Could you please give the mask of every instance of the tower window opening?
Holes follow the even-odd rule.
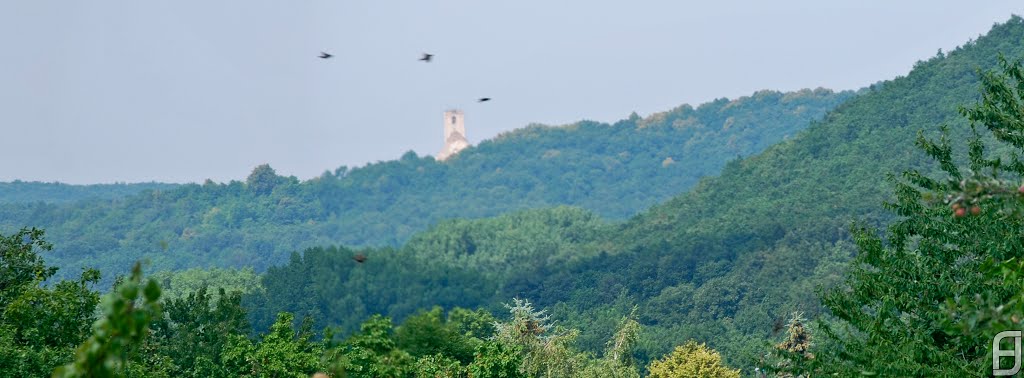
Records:
[[[456,116],[452,116],[451,118],[451,122],[453,125],[456,124]]]

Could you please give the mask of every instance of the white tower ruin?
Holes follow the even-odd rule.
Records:
[[[464,149],[469,147],[469,143],[465,136],[466,134],[464,120],[464,115],[462,110],[453,110],[444,111],[444,139],[445,143],[444,146],[437,156],[437,160],[443,161]]]

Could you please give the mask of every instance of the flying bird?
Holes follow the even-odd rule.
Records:
[[[422,54],[422,58],[418,59],[421,61],[427,62],[431,62],[433,55],[434,54],[424,53]]]
[[[322,59],[328,59],[332,57],[334,55],[324,52],[320,52],[322,53],[318,56]]]
[[[772,334],[775,335],[785,327],[785,323],[783,318],[782,317],[778,317],[774,320],[772,328]]]
[[[367,258],[365,255],[361,254],[358,254],[352,257],[356,262],[361,264],[361,263],[365,262]]]
[[[491,100],[491,98],[486,97],[478,99],[478,102],[486,102]]]

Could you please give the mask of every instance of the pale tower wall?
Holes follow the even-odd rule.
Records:
[[[445,125],[444,132],[445,142],[452,136],[453,132],[457,132],[464,137],[466,134],[464,118],[464,113],[460,110],[449,110],[444,112]]]
[[[464,149],[470,146],[466,137],[466,133],[464,119],[464,113],[460,110],[449,110],[444,112],[444,146],[437,156],[437,160],[444,160]]]

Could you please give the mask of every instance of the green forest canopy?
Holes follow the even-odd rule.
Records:
[[[815,290],[838,285],[856,248],[848,231],[854,221],[881,227],[896,218],[881,205],[893,199],[893,187],[885,176],[916,168],[926,175],[941,176],[938,164],[914,145],[919,132],[936,137],[939,125],[950,125],[950,140],[968,141],[970,133],[956,107],[977,101],[979,82],[976,69],[994,69],[1000,53],[1012,59],[1024,58],[1024,23],[1017,16],[976,41],[918,64],[907,76],[881,83],[843,104],[803,132],[755,156],[729,163],[719,176],[702,181],[693,190],[653,207],[621,224],[604,224],[584,210],[561,208],[528,212],[475,221],[447,221],[415,237],[400,249],[360,250],[371,259],[364,265],[353,265],[350,258],[356,251],[343,247],[315,248],[294,256],[289,264],[268,270],[263,279],[267,297],[251,297],[255,326],[265,327],[271,314],[282,310],[313,314],[328,323],[350,327],[367,314],[383,313],[398,319],[428,305],[492,308],[511,297],[529,298],[582,331],[578,341],[586,350],[598,350],[613,330],[615,320],[637,304],[645,329],[637,353],[643,360],[666,353],[681,340],[697,339],[720,351],[732,365],[753,359],[772,334],[772,326],[796,310],[814,318],[822,310]],[[518,229],[541,228],[543,237],[520,233]],[[966,157],[966,147],[960,143],[952,152],[955,157]],[[394,277],[401,277],[398,292],[387,289]],[[299,303],[285,298],[304,298]]]

